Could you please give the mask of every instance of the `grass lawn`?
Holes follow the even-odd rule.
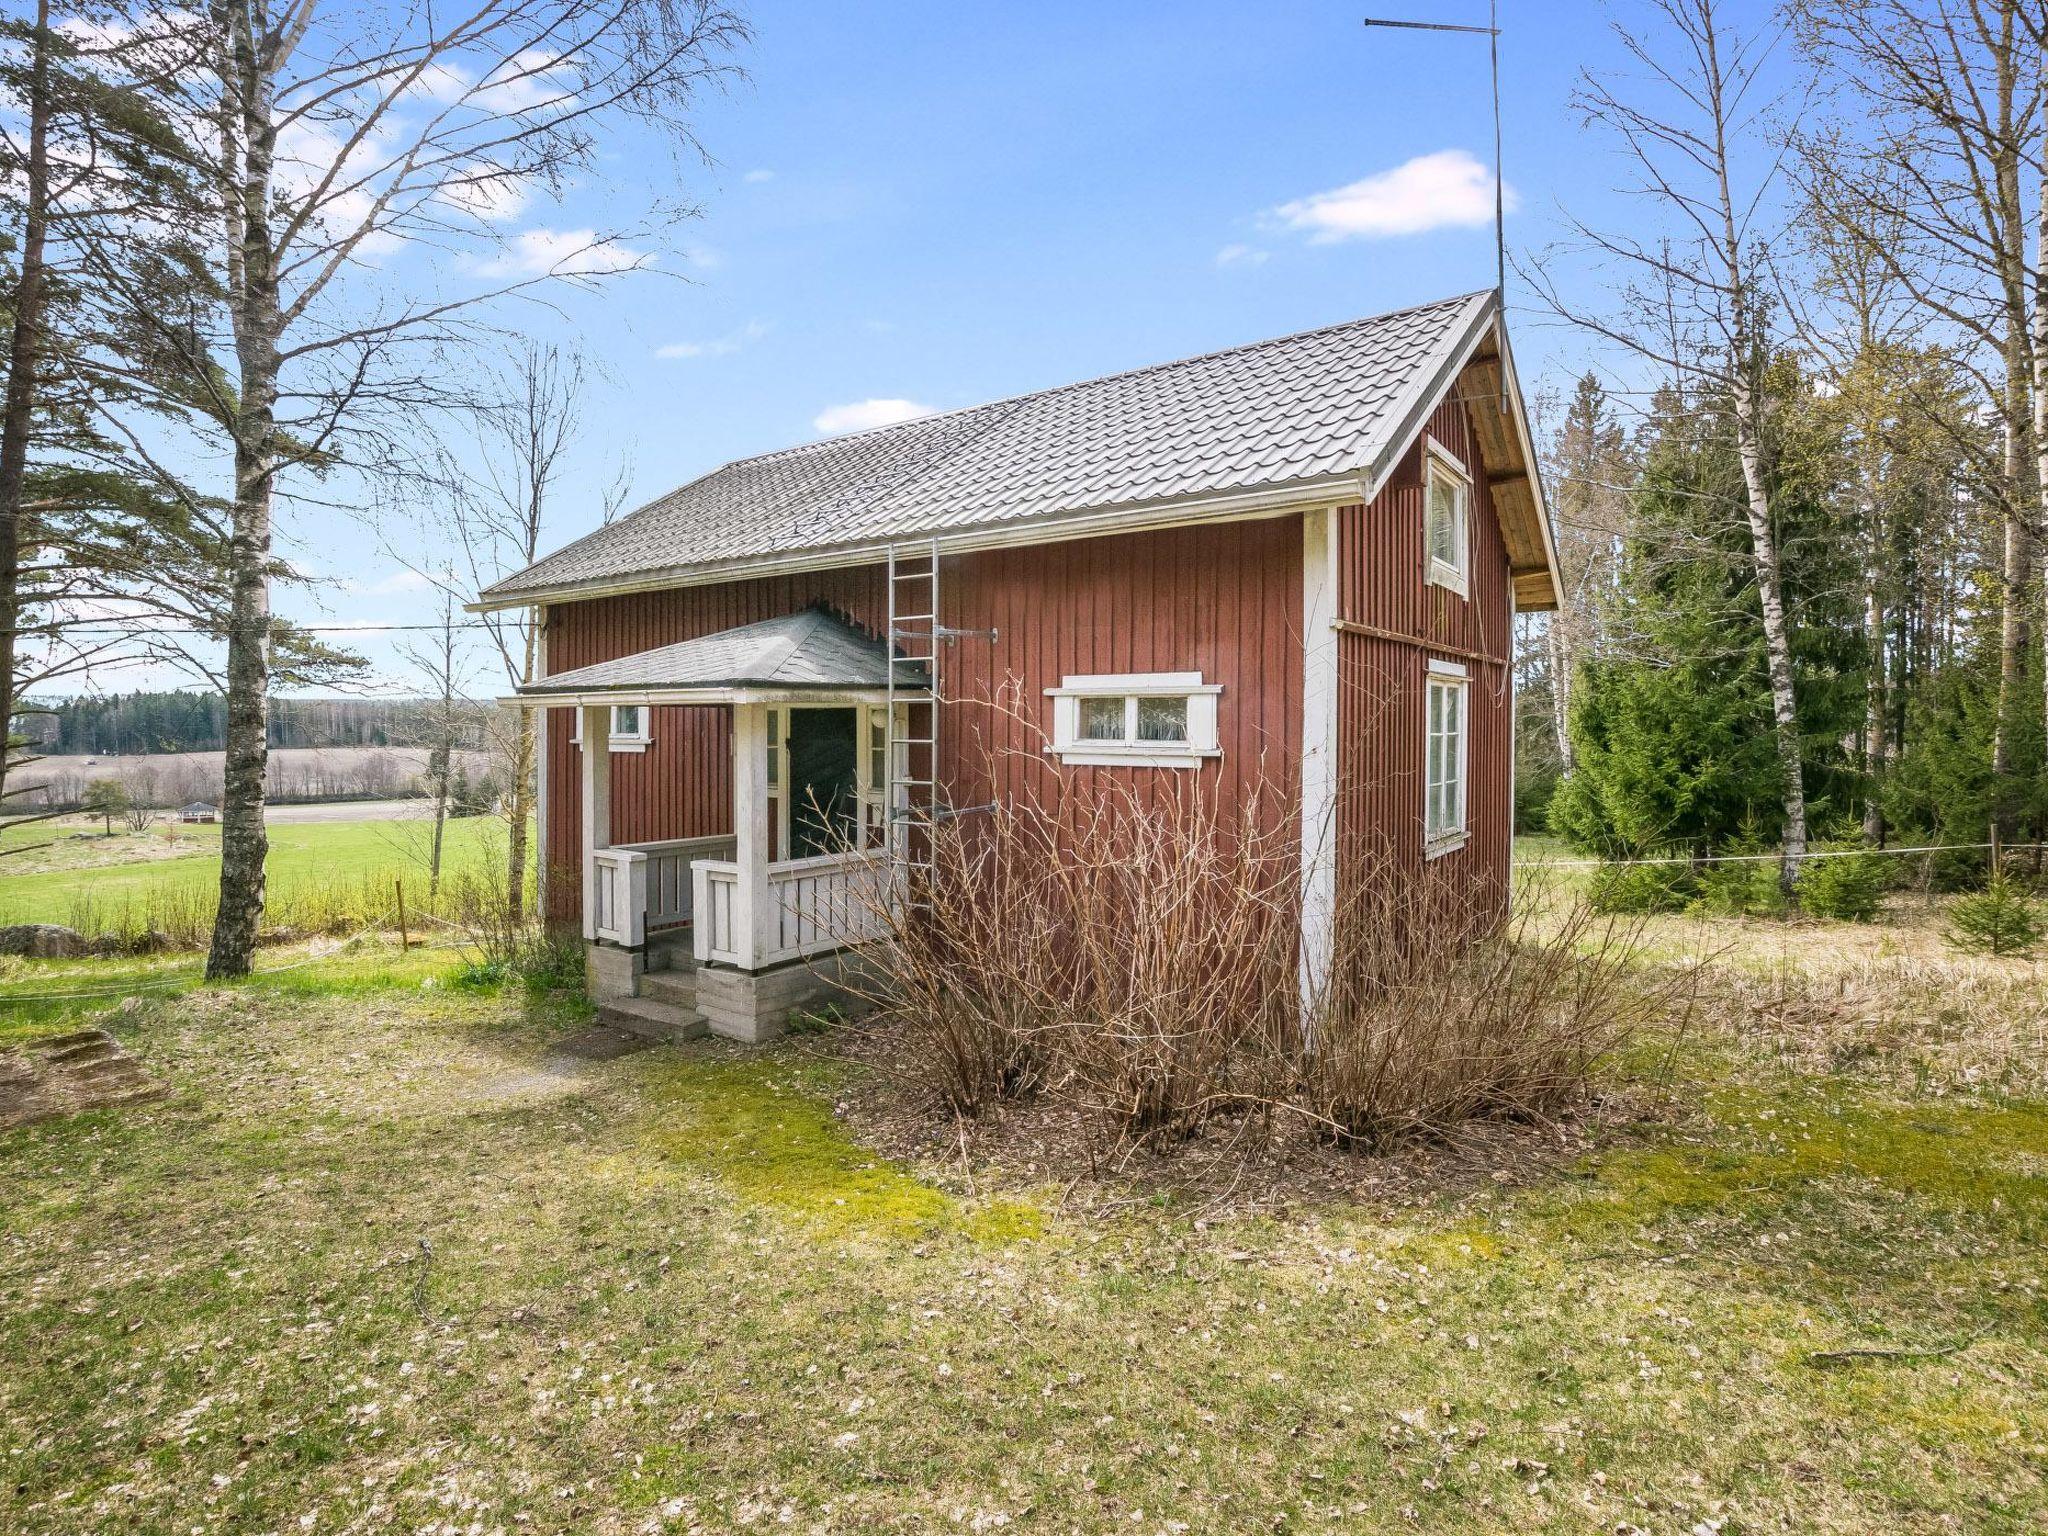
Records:
[[[59,822],[11,828],[0,834],[0,850],[10,845],[29,850],[0,857],[0,923],[55,922],[90,932],[133,932],[152,926],[186,939],[185,927],[208,924],[219,875],[219,826],[166,824],[138,834],[122,830],[110,838],[97,835],[101,823],[69,817]],[[393,903],[392,881],[404,878],[410,903],[424,903],[431,822],[416,820],[271,824],[268,875],[273,923],[310,928],[351,925],[350,918],[382,917]],[[452,870],[475,864],[504,847],[504,825],[495,816],[451,820],[447,829],[443,868]]]
[[[589,1532],[790,1530],[1759,1532],[2038,1531],[2048,1522],[2048,1119],[2036,1063],[1996,1093],[1925,1066],[1948,1047],[1909,1023],[1952,995],[2023,1007],[2042,995],[2041,966],[1901,956],[1869,1013],[1830,1002],[1831,931],[1807,930],[1813,987],[1735,976],[1693,1039],[1644,1042],[1610,1084],[1658,1112],[1564,1167],[1533,1160],[1420,1196],[1374,1198],[1364,1160],[1354,1203],[1216,1221],[1168,1198],[1086,1215],[1024,1169],[895,1166],[857,1145],[832,1110],[852,1070],[798,1041],[756,1051],[706,1042],[555,1072],[545,1045],[582,1022],[581,1005],[450,986],[449,957],[365,949],[214,992],[158,970],[18,963],[0,979],[22,1031],[75,1020],[77,1003],[21,1001],[110,976],[175,985],[108,1021],[175,1094],[160,1105],[33,1126],[0,1137],[0,1528],[12,1532]],[[1929,1353],[1816,1359],[1847,1347]]]

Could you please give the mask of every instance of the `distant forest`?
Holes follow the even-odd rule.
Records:
[[[225,701],[219,693],[175,691],[27,702],[13,723],[14,732],[40,752],[57,755],[120,755],[221,750],[224,745]],[[438,745],[439,701],[403,699],[273,698],[270,704],[269,739],[273,747],[302,748]],[[458,748],[481,749],[488,706],[478,705],[459,730]]]

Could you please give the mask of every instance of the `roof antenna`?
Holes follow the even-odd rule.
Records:
[[[1496,298],[1499,321],[1504,333],[1505,315],[1504,169],[1502,162],[1502,117],[1499,77],[1497,0],[1489,0],[1489,25],[1482,26],[1365,17],[1362,24],[1368,28],[1384,28],[1480,35],[1488,37],[1491,73],[1495,160]],[[1508,384],[1505,353],[1503,353],[1500,370],[1502,410],[1508,409]]]

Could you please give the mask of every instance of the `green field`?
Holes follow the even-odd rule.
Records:
[[[68,817],[60,822],[15,827],[0,835],[0,847],[22,850],[0,857],[0,924],[38,922],[68,925],[88,934],[134,935],[153,930],[180,944],[195,942],[209,925],[220,871],[218,826],[158,826],[144,832],[99,836],[99,824]],[[384,923],[396,909],[395,882],[404,881],[408,909],[425,915],[431,823],[420,819],[272,825],[268,869],[268,925],[305,932],[336,933]],[[505,824],[492,816],[451,821],[447,827],[443,866],[450,881],[479,874],[502,858]]]

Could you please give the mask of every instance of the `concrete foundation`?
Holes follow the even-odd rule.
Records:
[[[646,971],[646,957],[642,952],[599,943],[586,943],[586,991],[592,1002],[601,1006],[616,999],[637,995],[639,977]]]
[[[696,972],[696,1004],[713,1033],[749,1044],[763,1043],[785,1033],[791,1013],[835,1007],[848,1014],[863,1012],[872,1006],[863,994],[873,988],[874,969],[855,951],[843,951],[756,974],[716,965],[702,965]]]

